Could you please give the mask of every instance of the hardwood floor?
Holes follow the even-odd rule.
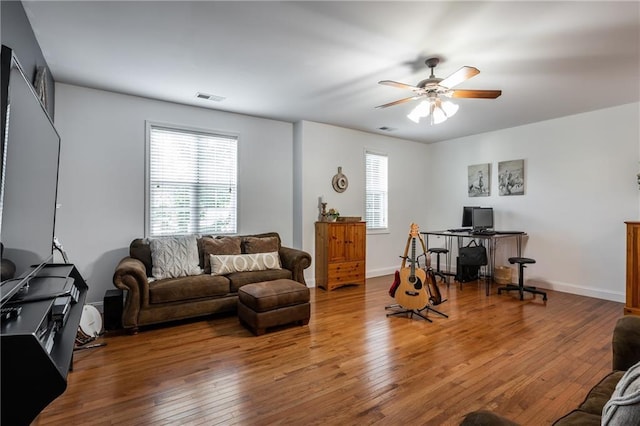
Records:
[[[623,314],[623,304],[551,291],[546,305],[540,297],[519,301],[516,293],[497,295],[494,286],[490,297],[485,295],[484,286],[468,282],[461,291],[455,283],[439,286],[447,301],[435,307],[450,316],[446,318],[430,313],[431,324],[417,317],[386,317],[385,306],[394,302],[387,293],[392,276],[368,279],[366,287],[346,287],[329,292],[312,288],[312,314],[309,326],[282,327],[257,338],[240,325],[236,316],[215,317],[145,330],[136,335],[108,335],[102,338],[108,346],[76,352],[66,392],[41,413],[34,425],[80,424],[85,425],[215,425],[320,424],[327,425],[398,424],[457,425],[465,413],[480,408],[490,409],[524,425],[546,425],[578,405],[592,386],[611,369],[611,334],[616,320]]]

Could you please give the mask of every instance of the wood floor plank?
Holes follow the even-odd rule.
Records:
[[[77,352],[66,392],[42,412],[33,425],[180,425],[355,424],[375,425],[402,424],[457,425],[468,411],[485,408],[507,416],[524,425],[547,425],[579,404],[589,389],[611,369],[611,333],[624,304],[552,291],[546,304],[538,297],[520,301],[516,293],[497,295],[494,284],[490,296],[485,295],[484,283],[439,285],[446,302],[436,307],[450,318],[429,312],[430,323],[418,317],[388,316],[385,307],[394,303],[387,292],[393,276],[369,279],[365,287],[345,287],[329,292],[311,288],[312,316],[308,326],[280,327],[256,338],[231,314],[149,328],[133,336],[115,332],[102,337],[105,347]]]

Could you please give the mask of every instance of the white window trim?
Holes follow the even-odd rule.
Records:
[[[239,175],[240,153],[240,134],[235,132],[204,128],[172,123],[156,121],[145,120],[145,147],[144,170],[145,175],[144,188],[144,235],[147,239],[150,235],[150,195],[149,191],[150,179],[150,160],[151,126],[171,128],[171,129],[214,134],[232,137],[236,138],[238,149],[237,156],[236,183],[236,233],[228,235],[236,235],[240,227],[240,194]],[[219,235],[227,235],[220,233]]]

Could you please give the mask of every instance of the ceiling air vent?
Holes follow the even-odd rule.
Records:
[[[197,92],[196,97],[200,99],[213,101],[218,102],[220,102],[227,98],[225,98],[225,97]]]

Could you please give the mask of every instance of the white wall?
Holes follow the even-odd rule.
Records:
[[[56,233],[90,285],[88,302],[100,302],[106,290],[113,288],[112,275],[117,262],[127,254],[129,241],[144,234],[144,170],[145,120],[240,133],[239,158],[239,234],[274,230],[280,233],[284,243],[314,253],[314,224],[318,216],[318,197],[324,195],[330,207],[338,208],[343,215],[364,217],[364,149],[389,154],[390,233],[367,235],[367,277],[391,273],[399,266],[411,222],[417,222],[423,230],[459,226],[462,205],[488,205],[496,208],[496,227],[504,229],[523,229],[529,234],[524,253],[539,262],[527,269],[527,277],[542,287],[620,301],[624,301],[625,241],[624,221],[640,219],[640,194],[636,180],[640,157],[639,103],[429,145],[312,122],[288,123],[140,98],[63,84],[56,84],[56,126],[62,138],[59,201]],[[524,196],[500,197],[497,190],[497,165],[500,160],[525,159],[526,190]],[[466,190],[468,164],[492,163],[491,197],[468,198]],[[345,193],[334,192],[330,181],[340,165],[350,181]],[[506,244],[497,251],[502,264],[513,248]],[[314,285],[314,266],[304,271],[309,284]]]
[[[301,162],[300,195],[302,217],[299,228],[293,231],[301,236],[303,250],[315,255],[315,226],[319,213],[318,198],[323,195],[328,208],[337,208],[342,216],[365,216],[365,174],[364,157],[366,149],[389,155],[389,232],[379,234],[367,233],[367,277],[390,274],[400,266],[399,256],[403,254],[409,232],[409,227],[412,222],[426,225],[428,199],[427,194],[428,189],[424,184],[425,168],[429,147],[425,144],[307,121],[295,123],[296,158]],[[330,184],[340,165],[349,182],[348,189],[342,193],[335,192]],[[309,285],[315,285],[315,271],[313,266],[304,272]]]
[[[541,287],[623,302],[625,294],[625,220],[638,220],[640,216],[640,193],[636,179],[640,154],[640,132],[639,128],[640,104],[634,103],[617,107],[459,139],[431,145],[428,172],[433,203],[428,204],[428,225],[432,228],[446,228],[452,226],[450,217],[459,217],[462,205],[485,205],[494,207],[496,228],[523,230],[529,234],[523,255],[536,259],[538,263],[527,268],[525,275]],[[499,196],[497,179],[498,161],[525,159],[525,196]],[[467,197],[467,165],[491,163],[491,197]],[[503,247],[499,254],[504,262],[512,248]]]
[[[72,262],[76,264],[90,286],[87,302],[101,302],[106,290],[113,289],[112,276],[118,261],[128,253],[128,246],[134,238],[144,236],[144,184],[145,120],[235,133],[239,134],[239,234],[279,231],[284,245],[291,245],[293,232],[292,157],[292,124],[247,116],[175,104],[63,84],[56,84],[56,127],[62,137],[58,201],[61,205],[57,215],[56,234],[61,240]]]

